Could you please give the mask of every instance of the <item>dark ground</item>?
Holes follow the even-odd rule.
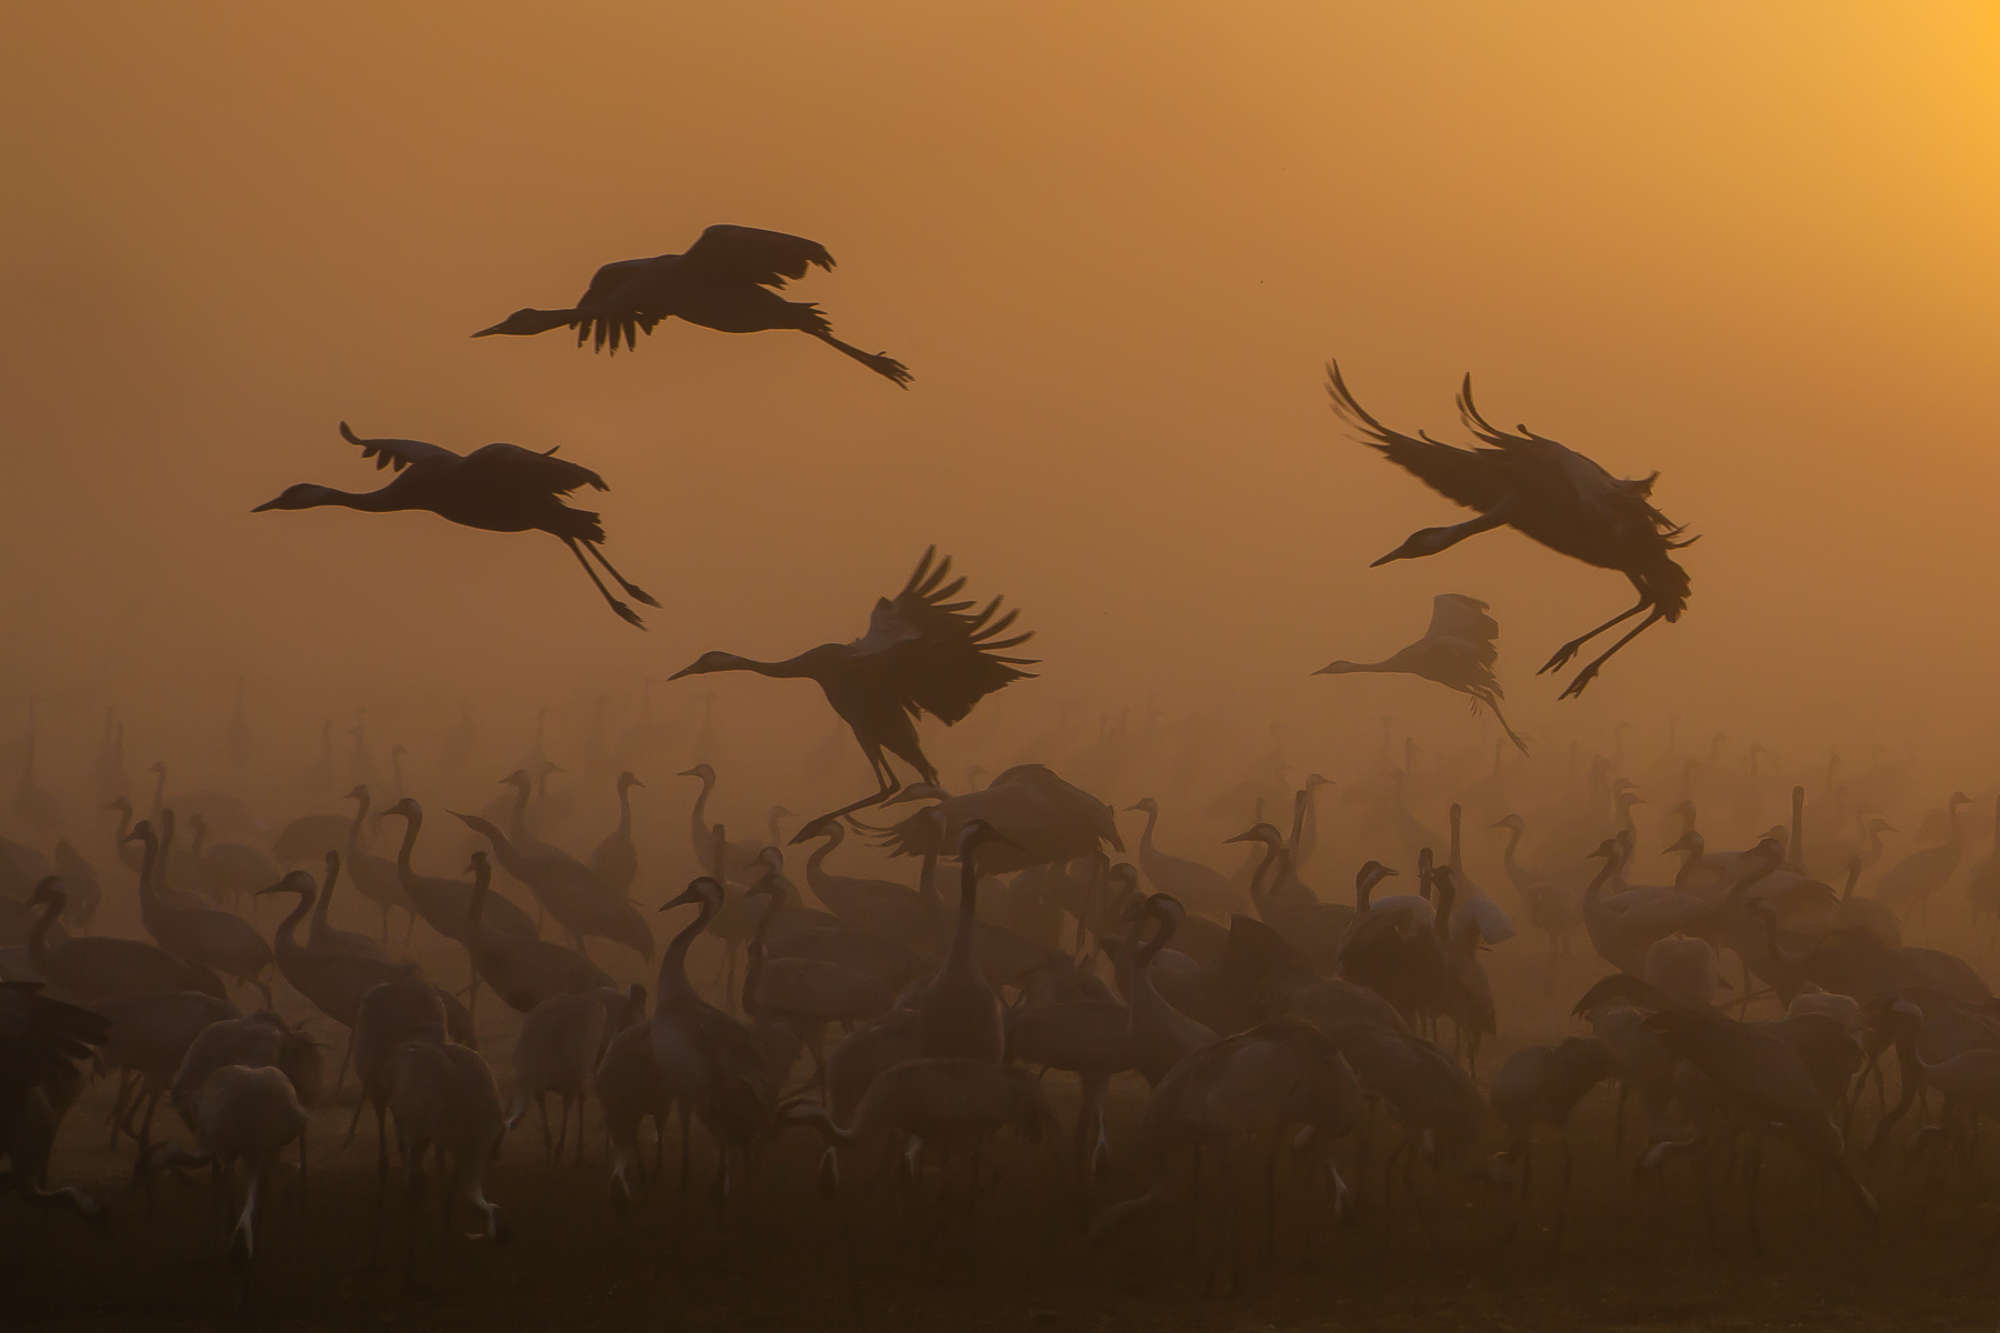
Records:
[[[1687,1165],[1670,1167],[1664,1196],[1633,1191],[1630,1142],[1618,1166],[1610,1158],[1611,1089],[1594,1092],[1580,1116],[1572,1219],[1559,1261],[1549,1260],[1549,1231],[1531,1223],[1507,1246],[1508,1197],[1487,1183],[1425,1184],[1442,1207],[1435,1241],[1403,1203],[1333,1226],[1323,1194],[1286,1179],[1277,1258],[1256,1263],[1246,1293],[1220,1297],[1189,1250],[1186,1212],[1141,1221],[1100,1248],[1087,1247],[1064,1144],[1004,1142],[987,1159],[996,1175],[970,1224],[928,1191],[899,1218],[892,1208],[814,1192],[815,1140],[795,1129],[768,1158],[750,1197],[719,1235],[706,1208],[707,1151],[697,1144],[698,1190],[682,1204],[670,1138],[668,1173],[628,1222],[613,1215],[595,1118],[584,1168],[547,1168],[533,1118],[511,1137],[487,1187],[515,1224],[510,1246],[465,1240],[468,1216],[440,1243],[433,1216],[415,1269],[401,1187],[393,1181],[381,1263],[373,1266],[373,1120],[349,1150],[336,1151],[354,1088],[315,1116],[308,1193],[287,1175],[264,1219],[249,1311],[239,1312],[236,1272],[221,1258],[205,1181],[161,1179],[153,1215],[126,1185],[131,1153],[106,1154],[104,1120],[111,1082],[93,1084],[65,1127],[52,1181],[96,1188],[114,1215],[101,1235],[66,1213],[40,1216],[0,1198],[0,1326],[11,1328],[206,1328],[243,1323],[291,1329],[891,1329],[1204,1330],[1473,1327],[1491,1329],[1991,1329],[2000,1325],[2000,1214],[1986,1204],[1938,1193],[1928,1208],[1897,1147],[1866,1175],[1883,1200],[1882,1240],[1870,1245],[1846,1200],[1803,1176],[1788,1148],[1770,1147],[1760,1199],[1768,1254],[1750,1256],[1738,1176],[1720,1188],[1721,1250],[1705,1239]],[[1114,1089],[1113,1152],[1127,1140],[1144,1085]],[[1538,1221],[1548,1220],[1556,1171],[1552,1147],[1537,1162]],[[1115,1162],[1100,1201],[1136,1192],[1130,1173]],[[1054,1075],[1047,1084],[1067,1121],[1073,1087]],[[851,1227],[859,1259],[851,1276],[839,1237]],[[512,1040],[495,1031],[487,1050],[500,1066]],[[1221,1206],[1204,1204],[1205,1227]]]

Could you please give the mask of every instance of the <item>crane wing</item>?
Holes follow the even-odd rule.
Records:
[[[999,597],[975,612],[971,601],[948,601],[964,587],[964,578],[949,579],[950,559],[937,560],[935,547],[930,547],[897,597],[878,600],[867,633],[847,646],[851,655],[868,663],[878,684],[892,693],[898,705],[912,713],[926,712],[949,725],[962,719],[982,697],[1032,674],[1018,669],[1036,660],[1004,655],[1032,637],[1032,632],[1001,638],[1014,622],[1017,611],[999,615]]]
[[[830,253],[818,242],[775,231],[725,224],[709,226],[681,258],[682,263],[697,267],[705,278],[715,281],[756,284],[781,289],[788,279],[802,279],[812,265],[831,272],[835,265]]]
[[[599,474],[578,464],[553,457],[555,450],[536,452],[509,443],[499,442],[486,445],[472,453],[465,460],[468,472],[504,481],[512,485],[529,486],[556,495],[565,495],[584,485],[604,492],[609,488]]]
[[[398,472],[413,464],[458,461],[461,456],[440,446],[421,441],[392,438],[365,438],[356,436],[343,420],[339,425],[339,432],[345,440],[362,448],[364,459],[375,458],[377,470],[387,466]]]
[[[1499,632],[1498,624],[1490,614],[1487,603],[1464,594],[1441,594],[1434,597],[1432,617],[1424,638],[1429,639],[1455,639],[1482,649],[1481,655],[1489,665],[1498,657],[1494,645]]]
[[[1423,436],[1411,437],[1391,430],[1360,406],[1345,384],[1336,361],[1328,361],[1327,390],[1335,412],[1367,444],[1441,494],[1463,506],[1486,513],[1498,508],[1510,497],[1508,454],[1504,448],[1462,449]]]
[[[1511,433],[1499,431],[1478,409],[1473,399],[1469,372],[1463,380],[1455,402],[1462,420],[1479,439],[1496,449],[1516,452],[1534,461],[1537,483],[1547,487],[1564,486],[1577,504],[1615,514],[1620,521],[1640,530],[1649,528],[1666,538],[1668,548],[1689,543],[1671,541],[1683,531],[1649,502],[1657,472],[1637,479],[1618,478],[1585,454],[1519,425]]]

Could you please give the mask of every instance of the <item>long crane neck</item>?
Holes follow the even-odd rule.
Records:
[[[316,937],[328,928],[328,913],[339,871],[340,863],[337,854],[329,854],[326,863],[326,873],[315,903],[312,918],[312,936]]]
[[[628,784],[620,783],[618,791],[620,814],[617,832],[622,839],[629,841],[631,836],[631,827],[632,823],[630,789]]]
[[[692,807],[691,821],[692,841],[698,863],[710,854],[711,829],[706,820],[706,807],[714,781],[712,777],[704,775],[700,779],[701,787]]]
[[[299,955],[306,951],[296,938],[296,931],[301,923],[316,907],[316,894],[309,888],[301,888],[298,893],[298,901],[279,925],[274,936],[276,951],[281,957]]]
[[[663,955],[656,979],[656,1013],[665,1011],[671,1002],[680,1002],[696,998],[696,994],[686,975],[686,956],[693,942],[707,927],[714,910],[711,901],[704,899],[694,920],[675,935]]]
[[[977,898],[977,875],[975,859],[971,848],[967,848],[960,869],[960,889],[957,921],[950,953],[946,965],[946,972],[963,973],[971,970],[976,926]]]
[[[413,876],[412,860],[414,848],[420,832],[423,817],[419,809],[405,814],[405,828],[397,856],[398,881],[406,885]]]

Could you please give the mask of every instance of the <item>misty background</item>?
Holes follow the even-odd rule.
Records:
[[[1489,748],[1498,729],[1420,680],[1310,677],[1329,658],[1378,659],[1421,634],[1437,591],[1487,598],[1500,622],[1511,718],[1551,756],[1571,741],[1657,752],[1675,716],[1685,744],[1755,737],[1806,762],[1835,745],[1919,752],[1971,790],[1994,753],[1990,409],[2000,273],[2000,15],[1987,5],[1199,4],[425,4],[360,2],[253,9],[114,3],[29,7],[10,15],[0,381],[10,441],[0,594],[0,734],[15,735],[38,700],[45,782],[80,783],[108,704],[128,718],[130,762],[209,763],[240,676],[261,752],[303,772],[330,717],[410,747],[414,782],[465,701],[494,753],[525,751],[541,706],[572,742],[603,697],[611,726],[645,716],[642,686],[715,647],[771,658],[857,633],[932,541],[955,557],[973,593],[1019,604],[1043,673],[925,741],[950,783],[1046,738],[1085,747],[1117,711],[1205,721],[1216,790],[1281,736],[1301,775],[1319,754],[1413,734],[1431,744]],[[1688,617],[1645,634],[1579,703],[1530,674],[1560,642],[1628,605],[1625,581],[1496,532],[1433,559],[1366,568],[1412,530],[1464,515],[1339,431],[1318,384],[1329,355],[1384,422],[1459,439],[1450,398],[1465,370],[1496,423],[1526,422],[1628,476],[1661,470],[1655,501],[1696,533]],[[682,250],[707,224],[728,221],[810,236],[840,262],[788,294],[823,304],[843,337],[915,371],[906,395],[802,336],[730,337],[672,322],[615,360],[544,339],[469,339],[519,305],[567,305],[603,261]],[[364,490],[385,481],[334,433],[343,417],[361,434],[550,448],[603,473],[610,558],[664,604],[641,634],[616,622],[553,540],[473,533],[425,515],[248,512],[297,480]],[[692,734],[708,697],[745,791],[824,752],[831,794],[866,791],[866,766],[809,686],[727,677],[653,687],[650,708]],[[675,812],[689,793],[657,779],[647,791]]]

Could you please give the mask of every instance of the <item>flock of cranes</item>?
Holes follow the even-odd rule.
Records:
[[[1560,778],[1524,755],[1495,791],[1474,762],[1328,765],[1295,791],[1292,826],[1203,822],[1189,792],[1114,806],[1034,761],[950,790],[918,746],[888,752],[917,768],[903,788],[881,764],[884,789],[856,808],[803,821],[769,806],[763,840],[733,841],[715,816],[726,785],[706,760],[660,800],[636,770],[592,768],[600,829],[579,843],[545,758],[507,772],[496,820],[458,813],[464,833],[424,853],[424,805],[404,794],[375,817],[236,811],[224,791],[190,796],[254,856],[267,884],[175,857],[179,793],[163,782],[138,818],[129,800],[16,803],[12,823],[50,811],[55,824],[0,845],[0,1125],[14,1194],[98,1222],[176,1206],[160,1175],[209,1164],[230,1201],[215,1242],[253,1281],[273,1204],[338,1160],[372,1109],[384,1220],[428,1197],[504,1240],[533,1212],[519,1197],[534,1171],[602,1171],[619,1215],[640,1226],[654,1199],[687,1189],[705,1162],[709,1226],[734,1227],[786,1186],[785,1143],[813,1140],[835,1199],[922,1192],[934,1172],[943,1197],[976,1200],[994,1152],[1055,1152],[1081,1241],[1123,1247],[1167,1217],[1193,1227],[1192,1273],[1232,1289],[1262,1262],[1281,1211],[1408,1219],[1426,1234],[1455,1195],[1491,1215],[1493,1244],[1526,1230],[1561,1254],[1577,1155],[1617,1154],[1670,1194],[1685,1174],[1707,1233],[1725,1248],[1766,1246],[1767,1140],[1851,1204],[1854,1237],[1874,1235],[1879,1193],[1902,1161],[1925,1192],[1980,1157],[1977,1121],[2000,1108],[2000,1026],[1979,953],[1913,943],[1925,920],[2000,919],[1993,856],[1974,857],[1960,792],[1941,802],[1942,841],[1890,854],[1912,794],[1903,784],[1841,785],[1813,804],[1762,780],[1762,800],[1727,799],[1740,776],[1699,761],[1655,765],[1657,797],[1607,757]],[[994,610],[950,602],[943,562],[924,564],[875,627],[891,643],[925,643],[911,621],[962,637],[900,665],[904,694],[843,694],[842,673],[869,654],[816,648],[807,664],[859,733],[893,705],[907,717],[965,709],[1020,669],[975,647],[1004,630]],[[130,1146],[130,1200],[98,1179],[65,1178],[66,1144],[101,1113],[116,1152]],[[32,837],[84,836],[98,898],[87,911]],[[1254,851],[1247,883],[1215,865],[1230,843]],[[1553,1141],[1559,1168],[1536,1190],[1538,1146]],[[1451,797],[1434,826],[1402,803]],[[663,1147],[681,1155],[680,1186],[661,1173]]]
[[[1833,859],[1806,838],[1803,783],[1780,820],[1767,783],[1718,822],[1707,799],[1723,771],[1678,753],[1635,782],[1617,745],[1582,774],[1473,764],[1331,764],[1296,788],[1258,773],[1220,795],[1136,766],[1115,785],[1075,780],[1069,759],[1116,757],[1119,732],[1072,754],[1028,753],[948,785],[917,731],[924,716],[950,726],[1032,671],[1015,611],[974,599],[934,547],[855,638],[770,661],[710,650],[668,679],[734,671],[814,683],[869,762],[875,790],[782,830],[791,810],[769,803],[762,837],[732,840],[710,807],[720,782],[709,748],[645,743],[646,762],[585,768],[611,831],[579,843],[538,716],[533,751],[491,799],[439,780],[406,788],[405,747],[391,749],[388,800],[357,717],[348,810],[332,811],[333,724],[309,791],[250,781],[260,763],[239,687],[221,749],[241,776],[233,788],[172,791],[162,762],[143,813],[125,776],[123,724],[109,722],[84,787],[58,795],[32,713],[0,860],[0,1145],[8,1193],[104,1220],[104,1189],[59,1184],[58,1131],[100,1109],[147,1211],[160,1172],[211,1165],[230,1216],[216,1243],[253,1274],[273,1191],[304,1187],[316,1116],[352,1102],[340,1155],[374,1111],[378,1254],[398,1157],[413,1218],[435,1183],[444,1239],[463,1208],[483,1241],[504,1241],[531,1209],[498,1203],[528,1170],[601,1170],[622,1216],[661,1193],[664,1142],[677,1139],[684,1193],[697,1155],[712,1162],[708,1225],[724,1232],[770,1200],[780,1143],[818,1139],[817,1186],[856,1209],[884,1191],[982,1196],[996,1139],[1059,1140],[1078,1241],[1110,1247],[1161,1212],[1191,1226],[1193,1271],[1235,1287],[1276,1244],[1280,1208],[1412,1219],[1428,1234],[1445,1200],[1492,1198],[1509,1239],[1531,1210],[1535,1139],[1554,1134],[1562,1152],[1549,1243],[1560,1254],[1569,1210],[1573,1122],[1599,1085],[1615,1085],[1618,1134],[1633,1098],[1643,1125],[1630,1164],[1655,1181],[1686,1160],[1711,1237],[1719,1183],[1737,1184],[1753,1249],[1767,1138],[1840,1190],[1871,1235],[1882,1215],[1869,1157],[1921,1104],[1926,1163],[1976,1164],[1978,1120],[2000,1109],[2000,1016],[1971,954],[1906,942],[1968,860],[1963,792],[1945,802],[1947,840],[1888,859],[1907,788],[1824,782]],[[1334,410],[1364,443],[1476,516],[1414,533],[1376,563],[1425,556],[1500,526],[1631,581],[1637,604],[1554,652],[1547,673],[1629,618],[1645,617],[1567,681],[1572,698],[1635,636],[1686,609],[1685,536],[1650,501],[1653,479],[1625,480],[1526,426],[1502,432],[1459,390],[1470,449],[1388,429],[1327,367]],[[571,308],[522,310],[474,336],[566,329],[613,353],[672,316],[721,331],[801,330],[906,388],[905,366],[836,339],[820,311],[776,292],[832,258],[814,241],[717,225],[683,254],[606,264]],[[602,519],[565,498],[607,483],[584,465],[506,443],[458,454],[424,441],[359,436],[340,432],[391,479],[370,493],[296,484],[258,509],[425,510],[464,527],[555,536],[622,620],[660,604],[607,559]],[[1524,766],[1537,762],[1501,711],[1497,621],[1480,598],[1443,593],[1423,637],[1378,662],[1333,661],[1318,673],[1403,672],[1447,687],[1493,715]],[[1969,909],[2000,920],[2000,846],[1966,875]],[[655,815],[655,782],[694,778],[685,838]],[[467,716],[438,747],[454,767],[475,750]],[[542,1121],[538,1164],[508,1136],[531,1113]],[[1644,882],[1656,848],[1681,859],[1670,883]],[[1210,864],[1232,843],[1251,853],[1235,875]],[[1291,803],[1290,831],[1264,817],[1267,797]],[[330,1082],[317,1033],[340,1034]],[[1144,818],[1129,860],[1120,813]]]

